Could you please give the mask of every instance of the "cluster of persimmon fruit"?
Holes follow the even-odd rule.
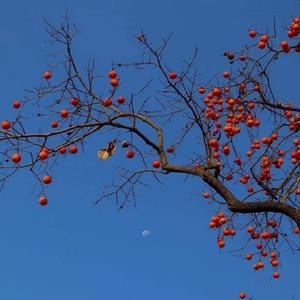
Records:
[[[278,225],[277,221],[272,219],[268,219],[267,224],[267,229],[263,231],[255,230],[252,226],[248,226],[246,230],[250,236],[251,239],[255,241],[259,240],[255,246],[258,252],[254,253],[247,253],[244,258],[249,261],[252,260],[253,256],[259,256],[259,261],[253,264],[253,269],[256,271],[265,267],[265,263],[262,259],[269,257],[269,261],[271,266],[275,268],[279,266],[279,260],[277,252],[274,250],[268,250],[270,239],[276,239],[277,241],[279,235],[276,229]],[[212,228],[219,229],[219,233],[217,239],[217,244],[219,248],[225,248],[225,242],[224,238],[230,236],[236,235],[235,229],[225,226],[231,219],[225,216],[224,212],[220,212],[210,218],[209,227]],[[272,275],[275,279],[280,277],[278,270],[275,270]],[[209,198],[210,196],[208,192],[206,192],[202,195],[206,198]],[[294,230],[295,233],[299,234],[300,230],[297,226]]]
[[[252,260],[254,256],[258,256],[260,260],[253,264],[253,269],[256,271],[265,267],[265,263],[264,259],[269,258],[269,263],[275,270],[272,274],[273,279],[277,279],[281,276],[278,270],[279,264],[279,254],[274,250],[267,250],[270,239],[278,239],[278,233],[276,229],[278,225],[276,221],[272,219],[268,219],[267,224],[268,230],[260,232],[255,230],[253,227],[249,226],[246,229],[252,240],[261,240],[255,244],[257,252],[253,254],[254,253],[247,253],[244,258],[248,261]],[[212,216],[209,225],[210,228],[219,228],[219,234],[217,238],[217,244],[219,248],[225,248],[225,237],[234,236],[236,233],[235,229],[225,226],[231,219],[225,216],[224,212],[219,212]],[[245,292],[240,292],[239,297],[241,299],[246,299],[247,296]],[[203,198],[209,198],[212,196],[207,192],[203,193]],[[295,234],[300,234],[300,230],[297,226],[294,230]],[[270,229],[274,229],[271,231]]]
[[[260,127],[261,121],[256,114],[251,112],[255,110],[257,104],[252,100],[243,101],[239,98],[230,97],[231,87],[227,86],[222,88],[218,87],[209,90],[203,101],[206,106],[205,117],[216,123],[213,131],[216,135],[222,129],[228,139],[241,133],[241,129],[240,124],[244,123],[248,131],[256,127]],[[251,158],[255,152],[262,148],[265,154],[262,155],[260,165],[261,171],[258,177],[261,181],[269,181],[272,179],[271,168],[280,169],[284,164],[287,158],[292,165],[298,165],[300,161],[300,138],[295,138],[290,141],[290,145],[285,148],[289,150],[279,149],[272,145],[278,140],[279,134],[279,129],[270,134],[270,136],[264,136],[259,139],[253,140],[249,150],[245,153],[247,158]],[[272,277],[276,279],[280,277],[278,269],[280,264],[279,259],[279,254],[276,249],[272,249],[271,240],[279,238],[278,224],[276,220],[267,219],[265,230],[258,230],[251,226],[247,226],[246,230],[252,240],[257,241],[255,245],[256,249],[255,253],[247,253],[244,258],[250,262],[255,256],[259,258],[253,265],[253,269],[256,271],[264,268],[266,262],[276,269],[272,272]],[[234,236],[236,233],[235,229],[225,225],[231,220],[225,216],[223,212],[220,212],[210,218],[209,228],[214,228],[219,230],[217,242],[219,248],[225,247],[225,243],[224,238],[228,236]],[[221,148],[221,152],[226,156],[230,155],[231,150],[227,142],[220,146],[218,139],[211,138],[208,142],[214,157],[217,161],[218,166],[222,165],[220,158],[219,148]],[[291,111],[289,105],[284,105],[284,116],[288,122],[287,128],[294,134],[300,130],[300,122],[299,115]],[[255,93],[261,93],[262,89],[259,83],[255,81],[249,82],[244,81],[237,84],[239,94],[245,94],[246,90],[250,94]],[[289,24],[288,37],[293,38],[298,36],[300,32],[300,17],[294,17],[292,22]],[[266,46],[271,47],[268,43],[269,39],[269,35],[260,35],[254,30],[250,30],[248,35],[252,38],[260,36],[257,47],[263,50]],[[293,48],[295,52],[300,52],[300,44],[299,42],[291,47],[288,41],[280,41],[278,53],[289,53]],[[240,177],[240,183],[247,184],[251,177],[247,174]],[[234,161],[239,167],[244,163],[240,157],[235,157]],[[235,59],[235,54],[231,52],[226,52],[225,55],[230,60]],[[226,119],[225,124],[220,121],[223,111],[226,111]],[[199,87],[198,92],[204,95],[206,92],[206,87]],[[246,293],[240,291],[239,298],[244,300],[247,296]],[[230,78],[231,74],[226,70],[223,74],[223,78]],[[255,189],[251,186],[247,186],[247,193],[253,193]],[[300,187],[293,189],[296,196],[300,196]],[[210,192],[205,192],[202,196],[207,199],[211,197]],[[293,229],[294,234],[300,234],[300,229],[298,226]],[[230,174],[224,177],[227,180],[232,180],[234,175]],[[240,61],[245,61],[248,57],[245,55],[240,55]],[[269,191],[263,191],[268,196],[270,195]]]
[[[37,159],[41,161],[45,161],[53,154],[57,152],[61,154],[69,153],[74,154],[78,153],[78,149],[76,145],[70,145],[68,146],[62,146],[55,149],[50,149],[43,147],[37,155]],[[114,70],[110,70],[107,74],[110,80],[110,85],[115,89],[119,84],[118,73]],[[62,121],[66,119],[73,113],[68,109],[64,108],[59,111],[59,115]],[[16,152],[11,155],[11,161],[15,164],[19,164],[22,160],[22,156],[20,152]],[[1,128],[6,131],[12,128],[13,122],[4,119],[1,123]],[[101,100],[101,104],[105,107],[109,107],[113,105],[113,100],[110,98],[106,98]],[[42,183],[47,185],[52,183],[52,176],[47,174],[41,178]],[[50,70],[44,71],[42,77],[46,80],[50,80],[53,76],[53,72]],[[74,97],[70,97],[70,104],[76,107],[80,106],[80,100],[76,97],[72,96]],[[126,153],[126,158],[130,159],[134,158],[136,153],[133,149],[128,149]],[[48,204],[48,199],[44,195],[39,198],[39,204],[44,206]],[[12,103],[12,107],[16,109],[20,108],[22,104],[20,100],[14,100]],[[54,129],[60,126],[60,120],[52,120],[50,126]],[[117,103],[120,105],[125,104],[126,100],[124,96],[117,96]],[[153,160],[152,165],[153,168],[160,168],[161,166],[160,160]],[[171,146],[167,148],[167,153],[173,153],[175,148]],[[122,144],[122,148],[126,148],[130,145],[126,140]],[[174,79],[176,78],[175,72],[169,76]]]
[[[261,127],[263,121],[259,118],[256,109],[260,107],[256,100],[255,93],[262,93],[262,87],[259,82],[252,79],[239,82],[234,81],[234,84],[209,88],[201,85],[198,89],[199,94],[203,95],[203,103],[206,107],[204,111],[205,117],[213,124],[212,136],[218,135],[218,138],[211,137],[207,141],[212,157],[216,160],[216,166],[221,167],[223,163],[222,156],[228,156],[232,153],[237,154],[231,148],[232,138],[242,133],[245,127],[246,131]],[[292,136],[300,130],[300,116],[291,111],[289,105],[284,105],[283,117],[287,122],[280,128],[275,129],[270,135],[266,135],[256,139],[251,139],[251,145],[245,154],[246,160],[251,159],[258,151],[260,159],[258,178],[261,182],[270,182],[277,173],[272,174],[272,168],[279,170],[286,164],[298,165],[300,161],[300,138],[286,138],[282,143],[282,136]],[[278,222],[273,219],[267,219],[264,231],[248,226],[246,229],[252,240],[256,241],[256,253],[246,253],[245,259],[251,261],[255,255],[259,260],[252,265],[254,270],[263,269],[267,258],[269,263],[275,270],[271,276],[276,279],[280,277],[278,270],[279,264],[279,255],[276,250],[271,249],[271,240],[279,239]],[[217,244],[219,248],[225,248],[225,237],[236,235],[235,229],[227,225],[230,220],[222,211],[210,217],[209,228],[218,229]],[[270,190],[257,190],[249,183],[253,178],[248,174],[241,174],[239,179],[239,183],[247,185],[247,193],[264,192],[266,196],[270,196]],[[270,36],[263,34],[258,34],[255,29],[248,32],[251,38],[259,37],[258,48],[263,49],[267,46],[271,49]],[[300,32],[300,18],[295,16],[289,26],[288,37],[293,38],[298,36]],[[293,48],[295,52],[300,52],[300,43],[291,46],[289,42],[281,41],[278,52],[289,53]],[[238,167],[247,165],[240,156],[235,156],[233,161]],[[236,57],[234,53],[228,51],[224,54],[230,61]],[[231,173],[223,176],[225,180],[232,181],[234,174],[233,170]],[[293,189],[294,196],[300,196],[300,186]],[[223,77],[230,80],[231,74],[227,71],[223,71]],[[212,198],[210,192],[204,192],[203,197],[207,199]],[[300,234],[300,227],[294,227],[293,234]],[[241,55],[239,60],[243,62],[249,58],[245,55]],[[240,292],[240,299],[246,299],[246,293]],[[283,128],[289,130],[291,134],[279,132]],[[246,93],[254,98],[240,97]],[[238,97],[231,96],[236,88]],[[222,143],[221,138],[228,140]],[[235,173],[240,174],[243,169]]]
[[[298,36],[300,32],[300,17],[296,16],[289,25],[287,35],[289,38],[293,38]],[[259,49],[264,49],[267,45],[269,40],[269,36],[267,35],[260,35],[260,38],[258,43],[257,46]],[[290,52],[291,48],[288,41],[282,41],[280,44],[280,48],[281,48],[283,52],[288,53]],[[250,30],[248,34],[252,38],[256,38],[258,35],[256,31],[257,30]],[[294,48],[296,52],[300,52],[300,44],[298,44],[294,46]]]

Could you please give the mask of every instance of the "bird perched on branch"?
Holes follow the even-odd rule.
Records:
[[[106,148],[100,149],[97,151],[97,155],[99,159],[104,160],[108,159],[110,156],[116,152],[116,140],[114,139],[108,143]]]

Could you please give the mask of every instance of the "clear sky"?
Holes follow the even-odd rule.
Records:
[[[126,300],[155,300],[238,299],[238,292],[243,290],[257,299],[300,299],[299,272],[300,257],[286,252],[282,258],[281,278],[275,282],[271,277],[271,268],[255,273],[244,259],[232,256],[226,248],[220,253],[216,246],[216,235],[206,227],[212,211],[199,196],[195,196],[192,192],[202,193],[203,187],[200,183],[192,181],[185,184],[179,175],[165,180],[165,185],[156,185],[139,191],[136,208],[130,205],[118,213],[114,201],[106,201],[96,207],[93,202],[101,191],[101,187],[114,176],[113,165],[128,163],[119,156],[103,163],[95,159],[95,151],[102,144],[94,138],[84,154],[60,162],[56,168],[53,185],[48,190],[50,204],[46,207],[40,207],[36,200],[38,192],[26,172],[10,180],[0,197],[0,298],[11,300]],[[73,21],[80,25],[81,31],[76,40],[78,58],[83,64],[92,56],[96,58],[103,74],[110,68],[112,61],[126,61],[139,53],[133,35],[142,29],[155,41],[170,33],[174,33],[168,54],[171,60],[181,62],[184,57],[189,57],[195,44],[200,48],[199,66],[204,77],[218,72],[224,60],[221,54],[228,49],[237,49],[247,41],[247,29],[255,27],[263,31],[271,27],[274,16],[278,25],[287,23],[289,19],[300,11],[297,1],[191,0],[182,1],[176,0],[147,1],[127,0],[62,0],[40,1],[34,0],[20,1],[12,0],[2,2],[0,13],[0,60],[1,100],[0,119],[11,116],[11,99],[23,97],[24,89],[39,84],[41,73],[47,66],[49,49],[45,41],[47,37],[43,27],[42,16],[57,25],[67,9]],[[143,236],[143,230],[149,230],[152,234]],[[241,244],[233,242],[232,250]],[[282,81],[285,87],[290,83]]]

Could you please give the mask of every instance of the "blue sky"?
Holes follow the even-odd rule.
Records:
[[[231,255],[226,248],[220,253],[216,246],[215,234],[206,228],[212,209],[191,192],[201,193],[204,189],[198,182],[188,181],[185,185],[180,175],[165,179],[165,185],[154,184],[151,188],[140,190],[136,208],[130,206],[117,213],[114,201],[105,201],[96,207],[93,203],[105,182],[114,176],[113,165],[125,163],[120,156],[104,163],[95,159],[95,149],[100,146],[94,137],[85,153],[59,163],[54,174],[54,182],[47,192],[51,203],[46,207],[41,207],[36,203],[37,190],[25,172],[12,179],[1,194],[0,211],[0,298],[12,300],[69,300],[170,299],[174,300],[219,299],[237,299],[239,291],[243,290],[257,299],[300,299],[300,288],[298,284],[298,269],[299,255],[284,254],[282,258],[281,278],[277,281],[271,280],[271,269],[255,273],[244,260]],[[225,61],[221,55],[226,49],[237,49],[247,41],[247,29],[255,27],[263,31],[271,27],[275,16],[278,24],[285,24],[300,8],[296,1],[201,0],[179,1],[175,0],[153,1],[121,0],[101,1],[70,1],[62,0],[42,1],[29,0],[25,1],[5,1],[0,12],[0,35],[1,119],[11,116],[11,100],[24,96],[24,89],[40,83],[40,75],[49,61],[47,39],[43,26],[42,16],[57,25],[67,9],[73,21],[80,25],[81,31],[76,40],[77,59],[84,65],[90,57],[95,57],[103,75],[110,67],[112,61],[127,61],[140,52],[132,36],[143,29],[155,42],[172,32],[173,36],[168,53],[170,61],[176,62],[190,56],[195,45],[200,49],[199,65],[204,78],[222,70]],[[281,83],[289,95],[291,82],[281,79]],[[141,237],[144,229],[152,231],[148,237]],[[231,249],[240,245],[233,242]]]

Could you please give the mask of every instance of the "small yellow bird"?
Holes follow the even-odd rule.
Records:
[[[107,147],[103,149],[100,149],[97,151],[97,155],[99,159],[104,160],[108,159],[110,156],[116,152],[116,145],[115,147],[116,140],[112,140],[112,141],[108,143]]]

